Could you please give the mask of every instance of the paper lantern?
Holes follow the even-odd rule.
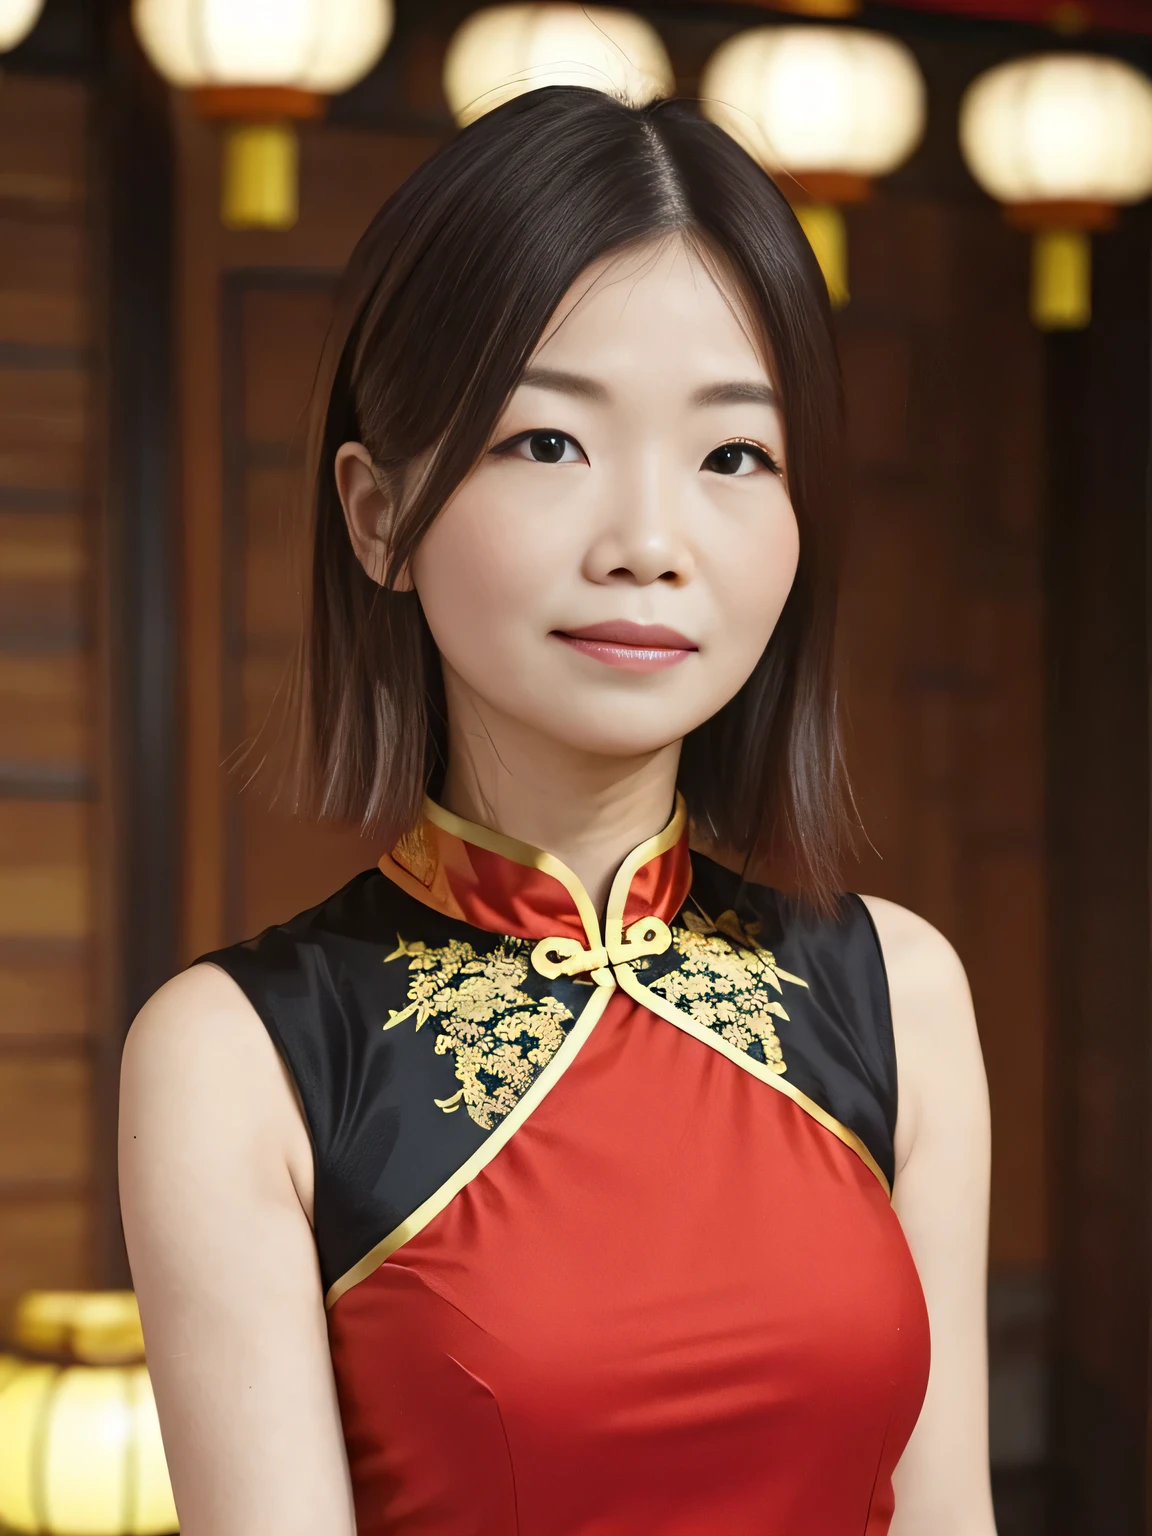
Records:
[[[0,0],[0,52],[5,52],[14,48],[29,35],[39,18],[44,6],[44,0]]]
[[[848,298],[846,235],[839,205],[867,198],[873,180],[898,168],[918,145],[925,124],[925,85],[910,49],[891,37],[854,28],[823,26],[772,26],[740,32],[721,45],[708,62],[699,87],[704,110],[781,181],[823,267],[833,302],[842,305]]]
[[[145,1365],[138,1310],[132,1292],[90,1293],[39,1292],[26,1295],[17,1311],[15,1335],[21,1355],[0,1355],[0,1527],[7,1531],[51,1536],[166,1536],[178,1527],[151,1386]]]
[[[447,102],[461,127],[519,94],[548,85],[579,85],[598,89],[637,105],[670,93],[674,83],[671,65],[659,35],[644,19],[625,11],[573,4],[509,4],[482,9],[469,16],[450,39],[442,81]]]
[[[1115,221],[1117,206],[1141,200],[1152,192],[1152,82],[1131,66],[1111,58],[1083,53],[1059,53],[1029,57],[988,70],[969,87],[960,107],[960,142],[968,167],[981,186],[1004,205],[1010,222],[1033,232],[1032,315],[1037,324],[1046,329],[1079,328],[1089,321],[1091,309],[1090,231],[1106,228]]]
[[[385,49],[393,28],[393,0],[133,0],[133,22],[142,46],[156,69],[175,86],[192,91],[200,114],[229,124],[224,146],[221,212],[230,227],[289,228],[298,216],[298,145],[292,122],[321,116],[327,95],[347,89],[371,69]]]

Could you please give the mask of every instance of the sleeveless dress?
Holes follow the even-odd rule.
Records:
[[[315,1234],[360,1536],[883,1536],[893,1512],[891,1475],[919,1414],[929,1366],[928,1324],[919,1280],[891,1203],[897,1070],[882,956],[865,904],[847,895],[833,920],[806,919],[778,892],[748,883],[688,849],[684,810],[625,861],[614,882],[603,923],[575,875],[552,856],[428,805],[423,829],[320,906],[248,942],[203,957],[235,978],[262,1019],[294,1079],[315,1147]]]

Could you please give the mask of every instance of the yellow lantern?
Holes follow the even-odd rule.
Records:
[[[1143,200],[1152,190],[1152,83],[1135,68],[1112,58],[1081,53],[1053,53],[1015,61],[987,71],[970,86],[960,106],[960,142],[968,167],[981,186],[1001,203],[1010,222],[1033,233],[1032,316],[1043,329],[1075,329],[1086,325],[1091,315],[1091,231],[1105,229],[1115,221],[1117,206]]]
[[[848,302],[847,241],[839,205],[866,199],[874,179],[890,173],[906,160],[921,139],[925,121],[925,86],[912,52],[894,38],[854,28],[823,26],[770,26],[737,33],[718,48],[706,65],[699,91],[705,111],[769,170],[780,178],[822,266],[834,305]]]
[[[577,4],[504,4],[477,11],[466,19],[450,40],[443,71],[444,96],[461,127],[519,94],[547,85],[581,85],[601,90],[637,105],[671,92],[674,82],[670,61],[658,34],[644,19],[624,11]]]
[[[265,0],[133,0],[132,19],[142,46],[156,69],[177,87],[191,90],[200,114],[229,124],[224,143],[221,216],[230,228],[290,228],[298,217],[298,145],[292,122],[321,116],[327,95],[346,89],[370,71],[385,49],[393,28],[393,0],[281,0],[271,9]]]
[[[87,1293],[33,1292],[24,1297],[16,1312],[15,1339],[21,1355],[0,1355],[0,1529],[40,1536],[168,1536],[178,1525],[143,1347],[138,1310],[132,1292]]]
[[[0,0],[0,52],[10,51],[29,35],[39,18],[44,6],[44,0]]]

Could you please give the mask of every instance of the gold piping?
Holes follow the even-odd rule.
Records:
[[[636,1002],[718,1052],[737,1065],[791,1099],[803,1110],[858,1155],[880,1183],[890,1199],[891,1191],[888,1180],[865,1144],[857,1134],[836,1119],[794,1085],[771,1071],[754,1058],[644,986],[636,977],[630,965],[622,964],[615,967],[615,974],[624,991]]]
[[[551,1090],[583,1046],[602,1014],[615,988],[614,981],[598,984],[559,1050],[515,1106],[464,1164],[408,1217],[331,1286],[325,1298],[326,1308],[331,1309],[340,1297],[381,1266],[388,1258],[432,1221],[449,1203],[497,1154]]]
[[[605,942],[612,949],[623,943],[623,916],[628,895],[635,876],[642,867],[673,847],[681,838],[687,817],[686,806],[683,796],[677,791],[672,819],[662,831],[643,843],[627,857],[614,878],[608,899],[605,923]]]
[[[565,887],[574,902],[586,932],[589,947],[598,948],[601,944],[600,923],[592,901],[580,880],[567,865],[550,853],[458,816],[426,797],[424,803],[424,813],[428,820],[450,834],[525,867],[536,868],[557,880]]]
[[[559,881],[572,897],[586,932],[589,948],[596,951],[602,947],[601,927],[594,905],[580,879],[567,865],[550,853],[477,823],[473,823],[447,810],[429,797],[424,798],[424,815],[436,826],[467,843],[471,843],[526,867],[538,869]],[[618,946],[623,940],[622,923],[624,908],[632,882],[639,869],[673,847],[680,839],[687,819],[686,806],[682,795],[677,791],[672,818],[663,830],[639,845],[624,861],[613,880],[607,907],[607,924],[617,923],[607,941]]]

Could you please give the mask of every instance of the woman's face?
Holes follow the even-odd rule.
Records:
[[[797,569],[798,531],[788,492],[783,419],[770,372],[740,317],[740,304],[681,239],[671,239],[604,260],[583,274],[556,311],[480,462],[439,516],[417,550],[410,573],[443,661],[450,710],[468,700],[483,718],[500,715],[579,751],[608,756],[639,756],[666,747],[716,713],[746,681],[774,629]]]

